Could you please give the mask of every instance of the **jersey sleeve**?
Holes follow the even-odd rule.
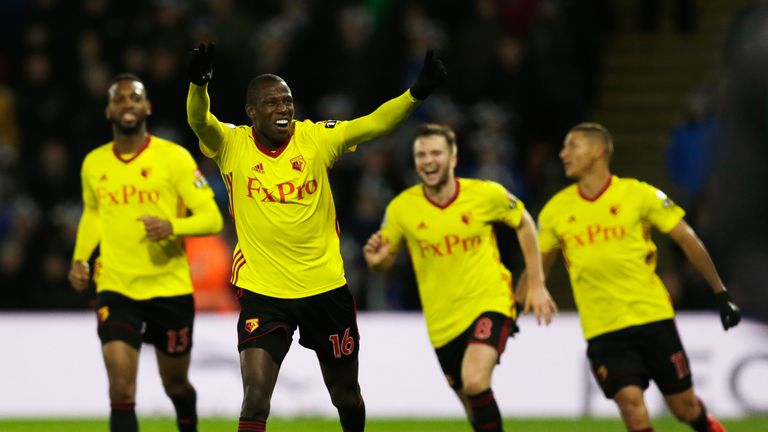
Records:
[[[345,144],[345,132],[350,122],[339,120],[329,120],[317,122],[306,121],[300,122],[303,133],[309,135],[309,140],[313,142],[319,148],[318,155],[327,168],[331,168],[341,155],[347,151],[354,151],[355,147],[350,147]]]
[[[73,261],[88,261],[100,240],[101,234],[98,211],[98,201],[89,179],[90,177],[88,171],[90,165],[87,157],[81,168],[81,181],[82,189],[83,211],[78,226],[73,256]]]
[[[500,184],[488,181],[489,202],[493,205],[493,219],[502,222],[511,227],[517,229],[521,224],[523,213],[525,208],[523,202],[516,197]]]
[[[384,241],[389,243],[389,252],[392,256],[396,254],[402,249],[403,245],[404,233],[402,227],[398,221],[397,207],[392,205],[394,203],[390,203],[387,207],[384,218],[382,222],[381,228],[383,239]]]
[[[643,197],[643,206],[642,210],[643,218],[648,221],[662,233],[669,233],[683,218],[686,212],[671,200],[664,192],[644,182],[639,182],[638,186]]]
[[[380,106],[373,112],[365,116],[350,121],[345,132],[345,143],[347,147],[351,147],[366,141],[368,141],[391,132],[394,128],[407,118],[419,105],[419,101],[412,96],[408,90],[401,95],[386,102]]]
[[[218,161],[222,159],[223,155],[226,151],[226,144],[231,140],[230,136],[234,131],[234,125],[221,122],[210,112],[210,100],[207,90],[207,85],[203,86],[197,86],[190,83],[187,98],[187,119],[188,123],[199,140],[199,147],[204,156]]]
[[[204,176],[199,169],[192,155],[185,149],[179,146],[175,146],[169,166],[174,170],[174,185],[179,195],[187,207],[192,208],[198,207],[204,202],[213,198],[213,192]]]
[[[560,240],[556,234],[553,217],[553,213],[551,210],[551,205],[548,203],[542,210],[539,215],[538,222],[538,241],[541,252],[548,252],[562,248],[561,247]]]

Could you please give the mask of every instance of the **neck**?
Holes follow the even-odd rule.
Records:
[[[284,141],[276,142],[272,141],[260,132],[253,126],[254,133],[260,144],[264,147],[272,151],[279,149],[283,145]]]
[[[602,169],[587,174],[578,179],[578,185],[579,188],[582,193],[588,196],[594,196],[601,191],[612,175],[608,169]]]
[[[431,201],[439,205],[443,205],[449,202],[456,194],[456,178],[451,175],[445,183],[434,186],[429,186],[425,185],[424,187],[426,195]]]
[[[114,134],[114,144],[119,154],[120,153],[133,153],[139,150],[146,142],[148,135],[145,129],[142,129],[133,134],[124,134],[116,132]]]

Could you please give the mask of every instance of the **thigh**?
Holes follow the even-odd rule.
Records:
[[[636,386],[644,390],[649,386],[649,375],[644,362],[642,353],[638,345],[638,338],[635,327],[597,336],[588,341],[587,355],[589,359],[591,370],[596,381],[607,398],[613,398],[618,391],[627,386]]]
[[[468,367],[483,367],[487,362],[492,361],[491,367],[483,370],[491,370],[493,366],[498,363],[501,354],[504,350],[514,322],[508,316],[495,312],[485,312],[476,318],[470,326],[458,336],[445,345],[435,350],[442,370],[450,386],[455,390],[463,389],[463,365],[465,361],[469,362]],[[480,348],[473,350],[467,358],[468,347],[473,345],[493,347],[493,352]]]
[[[190,353],[192,346],[194,314],[195,314],[192,294],[180,296],[166,297],[160,297],[142,301],[143,311],[143,317],[146,324],[143,340],[155,346],[156,350],[170,356],[184,356]]]
[[[115,401],[131,401],[135,399],[139,352],[136,348],[121,340],[112,340],[102,345],[102,353],[107,373],[109,384],[109,390],[110,400]]]
[[[336,394],[336,391],[343,391],[347,390],[354,393],[359,393],[358,371],[359,367],[357,358],[353,360],[344,363],[331,366],[321,364],[320,366],[324,382],[332,397]]]
[[[463,358],[467,347],[467,332],[465,332],[444,345],[435,349],[436,354],[441,368],[446,379],[450,387],[458,393],[463,387],[463,383],[461,375]]]
[[[300,344],[309,349],[314,350],[321,365],[332,367],[355,362],[358,356],[359,348],[359,334],[356,317],[356,308],[355,301],[346,285],[325,293],[297,300],[294,311],[299,320]]]
[[[186,383],[188,380],[188,374],[191,357],[190,353],[183,355],[169,355],[156,349],[156,356],[158,364],[158,368],[161,379],[166,388],[175,384]]]
[[[488,345],[494,348],[499,357],[504,351],[513,326],[515,325],[513,320],[505,315],[497,312],[484,312],[479,316],[467,330],[467,342],[469,345],[478,344]]]
[[[646,335],[643,339],[644,343],[644,353],[651,377],[664,395],[684,392],[692,387],[692,378],[687,354],[684,349],[675,324],[674,320],[666,320],[646,325]]]
[[[142,332],[143,322],[140,302],[111,291],[103,291],[96,294],[96,308],[98,323],[97,331],[102,345],[115,341],[122,341],[134,349],[139,351],[142,341]]]
[[[291,345],[293,334],[297,325],[291,309],[295,299],[282,299],[261,295],[248,290],[237,288],[237,295],[241,308],[237,326],[238,340],[238,349],[241,353],[251,348],[258,348],[267,352],[277,365],[281,364]]]

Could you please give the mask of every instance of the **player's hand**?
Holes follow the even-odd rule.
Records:
[[[88,288],[90,277],[89,263],[82,261],[74,261],[68,274],[68,279],[71,285],[76,291],[81,292]]]
[[[717,298],[722,326],[726,332],[729,328],[734,327],[741,321],[741,313],[739,307],[731,300],[727,291],[724,291],[717,294]]]
[[[389,243],[383,239],[380,229],[370,236],[363,248],[364,257],[370,268],[374,268],[385,260],[389,254]]]
[[[136,219],[144,224],[144,225],[148,240],[155,241],[164,239],[173,234],[173,228],[170,221],[153,216],[144,215]]]
[[[212,79],[213,71],[213,62],[215,51],[215,43],[201,43],[198,47],[191,50],[188,56],[187,69],[189,80],[196,85],[201,86],[207,83]]]
[[[426,54],[422,68],[414,84],[410,89],[412,95],[417,99],[424,100],[434,91],[445,83],[448,75],[445,67],[441,60],[435,57],[433,49],[429,49]]]
[[[552,320],[552,316],[559,312],[555,303],[544,285],[540,285],[539,287],[532,286],[528,289],[525,301],[524,315],[532,311],[534,314],[539,325],[543,322],[548,326]]]

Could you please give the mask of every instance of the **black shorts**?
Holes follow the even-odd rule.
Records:
[[[674,320],[669,319],[619,330],[594,337],[588,341],[587,353],[593,375],[607,398],[613,398],[622,387],[633,385],[647,389],[650,379],[654,381],[664,395],[682,392],[692,387],[692,379],[687,355],[682,345]]]
[[[153,345],[163,353],[173,356],[181,356],[189,353],[192,347],[193,325],[195,312],[192,294],[172,297],[161,297],[144,300],[134,300],[115,292],[103,291],[96,295],[96,309],[98,321],[98,334],[102,344],[116,340],[124,341],[138,350],[141,346],[142,341]]]
[[[513,319],[497,312],[483,312],[465,331],[445,345],[435,349],[439,362],[449,384],[453,389],[458,390],[463,389],[463,382],[461,376],[461,371],[464,354],[468,345],[475,343],[487,344],[495,348],[499,354],[499,358],[504,351],[508,337],[515,333],[516,326]]]
[[[241,306],[241,310],[237,326],[239,351],[256,347],[264,349],[269,352],[276,363],[281,364],[290,347],[294,331],[298,328],[300,333],[299,344],[314,351],[322,365],[330,366],[347,364],[357,358],[359,350],[359,335],[356,317],[356,306],[354,298],[346,285],[339,288],[323,293],[305,298],[289,299],[276,298],[258,294],[248,290],[237,288],[237,296]]]

